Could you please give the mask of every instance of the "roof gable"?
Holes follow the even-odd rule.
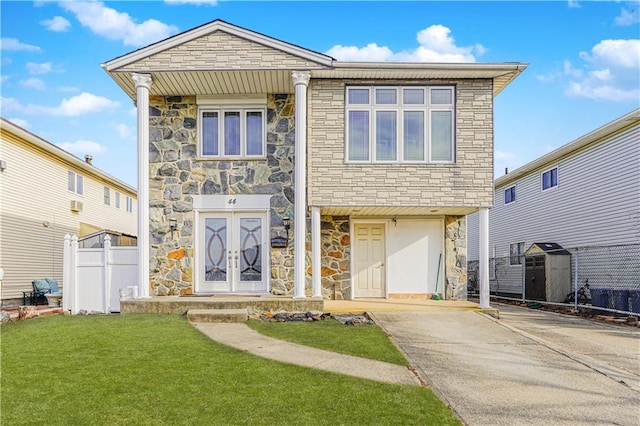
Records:
[[[106,71],[129,72],[141,71],[216,70],[267,69],[280,69],[303,68],[307,69],[320,68],[331,65],[334,58],[239,27],[220,20],[217,20],[153,44],[107,62],[103,66]]]

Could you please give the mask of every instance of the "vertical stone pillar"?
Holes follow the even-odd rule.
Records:
[[[320,208],[315,206],[311,208],[312,214],[312,297],[322,297],[321,282],[322,278],[321,273],[321,223]]]
[[[307,89],[310,78],[310,71],[292,71],[292,78],[295,89],[295,160],[294,171],[295,191],[294,214],[294,298],[305,298],[305,284],[306,224],[306,145],[307,123]]]
[[[150,248],[149,241],[149,139],[149,92],[152,82],[151,75],[145,74],[132,73],[132,78],[135,83],[136,89],[137,123],[138,172],[137,183],[138,218],[137,225],[138,269],[138,286],[140,298],[149,298],[149,263],[150,257],[149,252]]]
[[[480,208],[479,213],[479,294],[480,308],[490,308],[489,268],[489,215],[488,208]]]

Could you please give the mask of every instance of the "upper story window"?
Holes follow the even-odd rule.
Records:
[[[455,161],[455,128],[454,119],[455,99],[453,86],[421,86],[375,87],[352,86],[346,88],[346,159],[350,162],[413,162],[445,163]]]
[[[79,175],[72,171],[68,171],[68,190],[75,193],[79,195],[83,195],[83,176]]]
[[[234,98],[230,99],[218,98],[209,98],[199,97],[198,101],[199,109],[199,153],[201,157],[222,158],[264,158],[266,154],[266,97],[254,98]]]
[[[516,188],[517,187],[513,186],[506,189],[505,190],[504,195],[505,193],[504,200],[504,204],[508,204],[515,201],[516,199]]]
[[[132,198],[127,196],[126,199],[126,211],[130,213],[132,213],[133,209],[133,202]]]
[[[543,173],[542,174],[542,190],[546,190],[558,186],[558,171],[557,167],[556,167]]]
[[[110,201],[110,190],[108,187],[104,187],[104,204],[108,206],[111,204]]]
[[[510,249],[509,265],[512,266],[521,265],[523,261],[524,255],[524,242],[520,242],[516,243],[511,243],[509,247]]]
[[[115,207],[116,209],[120,209],[120,193],[116,191],[114,195]]]

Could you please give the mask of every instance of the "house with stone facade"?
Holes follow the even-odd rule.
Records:
[[[330,56],[217,20],[103,63],[103,68],[137,105],[138,117],[139,206],[138,237],[140,270],[140,295],[265,294],[343,299],[358,298],[423,298],[437,292],[447,299],[466,298],[466,215],[478,211],[486,212],[493,202],[493,98],[527,67],[520,63],[390,63],[340,62]]]

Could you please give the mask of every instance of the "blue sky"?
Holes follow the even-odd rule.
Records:
[[[177,33],[219,19],[344,60],[386,60],[489,62],[525,62],[530,66],[495,99],[495,177],[502,175],[506,166],[510,171],[623,115],[640,105],[640,2],[516,1],[512,2],[287,2],[193,1],[187,0],[128,2],[4,2],[0,3],[1,23],[1,115],[82,158],[86,154],[94,155],[94,165],[135,187],[136,183],[136,143],[135,112],[132,102],[100,67],[101,63]]]

